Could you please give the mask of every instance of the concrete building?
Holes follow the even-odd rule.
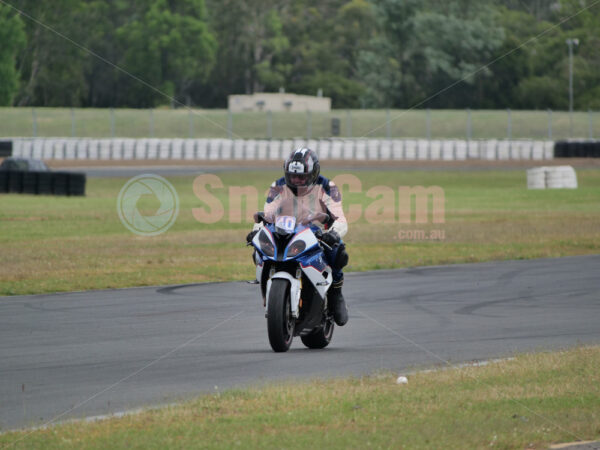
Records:
[[[285,93],[257,93],[252,95],[230,95],[228,98],[228,107],[231,112],[258,112],[262,111],[283,112],[304,112],[308,111],[315,112],[329,112],[331,109],[331,98],[323,97],[300,95]]]

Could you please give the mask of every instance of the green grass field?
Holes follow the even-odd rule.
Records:
[[[235,390],[203,396],[183,404],[93,423],[74,422],[39,430],[0,434],[0,446],[17,449],[175,448],[350,448],[463,449],[488,448],[511,449],[543,449],[554,443],[600,439],[600,392],[598,376],[600,369],[600,347],[587,347],[564,352],[523,355],[511,360],[484,366],[408,374],[408,384],[395,384],[396,374],[379,374],[368,377],[321,381],[292,381],[267,387]]]
[[[0,108],[0,137],[28,136],[53,137],[111,137],[114,131],[114,137],[194,137],[198,138],[219,137],[228,137],[228,115],[226,110],[174,110],[166,109],[146,110],[118,109],[114,111],[114,123],[109,109],[73,109],[73,115],[69,108],[35,108],[35,128],[33,110],[29,108]],[[379,138],[388,136],[388,116],[385,110],[335,110],[328,113],[312,113],[309,121],[307,113],[273,113],[270,134],[272,138],[312,137],[316,138],[331,137],[331,119],[336,116],[341,122],[341,137],[368,137]],[[555,111],[550,121],[547,111],[511,111],[511,138],[544,139],[549,138],[549,121],[553,139],[563,139],[570,136],[570,124],[568,112]],[[508,116],[505,110],[473,110],[471,114],[471,135],[473,139],[504,138],[508,137]],[[468,116],[466,110],[432,110],[430,114],[430,137],[466,139]],[[389,114],[389,135],[396,138],[427,137],[427,114],[425,110],[392,110]],[[267,113],[237,113],[232,115],[232,136],[240,138],[269,138]],[[600,113],[574,112],[573,117],[573,137],[587,138],[591,135],[600,136]]]
[[[115,200],[126,179],[89,179],[86,198],[42,197],[23,195],[0,195],[0,295],[28,294],[137,286],[252,279],[255,271],[244,238],[251,227],[251,223],[231,223],[228,213],[228,188],[232,186],[254,186],[260,198],[248,211],[261,208],[266,188],[280,173],[268,172],[229,172],[218,174],[225,188],[210,190],[225,207],[225,216],[217,223],[200,223],[193,216],[193,208],[207,208],[206,202],[193,194],[193,177],[170,177],[180,197],[180,214],[174,226],[167,233],[154,237],[140,237],[129,232],[119,221]],[[362,183],[361,193],[344,193],[346,206],[377,209],[376,198],[367,197],[368,188],[384,185],[390,187],[395,196],[391,204],[395,214],[391,223],[373,225],[366,222],[365,215],[351,225],[346,239],[350,256],[349,271],[510,259],[522,259],[600,253],[600,169],[578,170],[579,190],[527,190],[525,171],[358,171],[353,173]],[[441,186],[445,195],[445,223],[399,223],[398,186]],[[148,215],[158,207],[150,197],[137,205]],[[427,235],[433,230],[440,232],[437,240],[422,240],[421,232]],[[329,171],[326,175],[332,177],[339,173]]]

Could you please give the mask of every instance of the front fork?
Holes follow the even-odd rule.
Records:
[[[302,303],[301,295],[302,289],[302,272],[300,268],[296,268],[296,278],[287,272],[283,271],[278,271],[274,268],[270,268],[269,277],[267,282],[265,299],[263,297],[263,304],[265,308],[265,316],[268,309],[268,303],[269,295],[273,279],[286,279],[290,284],[290,299],[291,313],[294,318],[298,320]]]

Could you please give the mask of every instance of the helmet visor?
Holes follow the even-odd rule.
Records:
[[[290,185],[298,187],[307,186],[308,184],[309,179],[309,175],[308,174],[298,173],[293,173],[287,172],[286,175],[287,180]]]

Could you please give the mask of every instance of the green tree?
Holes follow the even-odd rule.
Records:
[[[141,10],[141,14],[117,29],[116,35],[119,47],[123,51],[120,66],[136,78],[123,74],[118,75],[122,88],[117,103],[140,107],[147,107],[166,102],[164,96],[147,86],[148,84],[168,95],[176,97],[180,101],[186,101],[191,95],[191,89],[195,81],[206,81],[213,66],[216,42],[206,23],[203,0],[184,0],[177,2],[167,2],[167,0],[154,0]],[[137,78],[144,80],[147,84],[140,82]]]
[[[522,90],[519,86],[523,80],[532,76],[534,69],[533,62],[540,48],[540,43],[536,41],[531,41],[532,36],[538,35],[552,26],[550,23],[536,20],[531,14],[518,10],[512,10],[501,6],[497,9],[500,24],[504,30],[505,38],[502,44],[491,58],[494,62],[489,66],[492,76],[478,79],[477,88],[480,93],[480,101],[478,106],[482,108],[514,108],[521,104],[525,104]]]
[[[359,55],[374,36],[377,24],[375,10],[372,4],[363,0],[318,2],[311,0],[304,0],[294,4],[290,21],[285,29],[291,43],[288,59],[292,67],[287,86],[295,92],[314,95],[319,89],[323,89],[323,94],[332,98],[333,107],[339,108],[363,106],[361,100],[365,91],[365,85],[359,77]]]
[[[50,106],[80,106],[87,90],[84,74],[88,54],[58,34],[66,35],[75,42],[85,42],[85,20],[80,20],[84,16],[85,4],[80,0],[56,0],[51,3],[32,0],[22,0],[16,3],[18,8],[35,18],[37,22],[30,19],[24,19],[27,36],[27,45],[19,56],[19,70],[22,83],[16,101],[19,106],[31,105]]]
[[[2,43],[0,47],[0,106],[7,106],[12,104],[13,98],[17,91],[19,83],[16,65],[16,54],[24,48],[26,40],[26,36],[24,30],[24,25],[19,16],[15,15],[7,6],[0,5],[0,42]]]
[[[396,106],[407,107],[420,104],[428,98],[427,106],[440,107],[461,107],[473,105],[478,99],[477,80],[489,76],[491,72],[484,67],[502,43],[504,35],[490,2],[486,1],[463,0],[452,2],[430,0],[425,2],[394,0],[381,0],[378,5],[381,34],[372,41],[372,49],[362,52],[361,77],[372,86],[377,86],[377,90],[367,91],[368,103],[374,106]],[[386,99],[386,105],[378,104],[381,99]],[[369,67],[376,67],[376,73],[369,71]]]
[[[491,60],[494,53],[502,44],[504,37],[503,29],[496,23],[495,11],[486,2],[464,0],[447,4],[443,9],[438,2],[433,2],[436,7],[416,13],[414,20],[414,37],[410,46],[414,64],[412,68],[414,76],[429,86],[431,90],[428,95],[437,95],[428,102],[429,106],[448,107],[466,107],[477,103],[477,92],[474,88],[477,79],[489,76],[491,72],[486,66]],[[448,86],[454,86],[446,91]]]
[[[574,109],[600,108],[600,36],[597,32],[600,28],[600,6],[588,0],[562,0],[557,11],[557,18],[573,17],[562,25],[564,33],[562,38],[575,38],[579,39],[579,45],[574,48]],[[568,80],[568,70],[567,47],[563,39],[561,45],[562,62],[560,66],[562,78]],[[567,92],[564,88],[563,92],[566,99]]]
[[[500,0],[496,2],[500,7],[504,7],[508,9],[525,13],[533,19],[539,21],[543,21],[551,19],[558,4],[557,4],[556,0],[530,0],[526,1],[522,0]]]
[[[216,63],[209,79],[204,85],[196,84],[194,100],[213,106],[225,106],[229,94],[273,91],[284,85],[291,67],[285,62],[285,56],[289,48],[289,41],[284,31],[284,24],[288,19],[288,13],[291,0],[259,0],[252,2],[237,0],[207,0],[207,6],[211,28],[219,43],[216,55]]]

